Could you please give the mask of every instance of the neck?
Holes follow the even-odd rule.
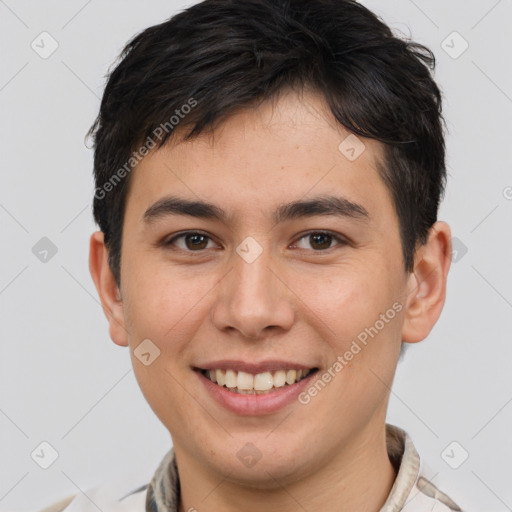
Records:
[[[326,512],[352,512],[356,510],[368,512],[378,512],[385,502],[390,492],[397,474],[389,460],[386,445],[385,428],[383,424],[378,432],[361,432],[326,463],[310,473],[298,479],[285,482],[271,479],[268,488],[255,488],[240,485],[236,480],[236,470],[227,475],[213,474],[186,453],[175,447],[180,477],[181,495],[179,511],[183,512],[206,509],[210,512],[226,512],[244,510],[244,512],[261,512],[263,507],[284,512],[295,512],[301,508],[307,510],[322,510]]]

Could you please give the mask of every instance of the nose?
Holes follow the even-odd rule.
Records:
[[[236,253],[233,254],[234,265],[231,271],[222,279],[217,288],[217,295],[211,310],[211,318],[216,328],[223,332],[238,332],[243,339],[257,340],[267,338],[272,332],[287,331],[292,327],[295,317],[295,309],[293,305],[293,294],[275,268],[269,250],[265,250],[255,261],[249,262],[245,260]]]

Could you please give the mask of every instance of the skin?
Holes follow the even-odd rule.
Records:
[[[350,511],[377,511],[384,504],[396,476],[386,451],[385,428],[386,408],[402,342],[416,343],[426,337],[437,320],[444,304],[451,254],[450,227],[441,221],[431,228],[428,242],[416,250],[414,272],[404,270],[398,220],[390,193],[375,168],[384,151],[381,143],[364,139],[365,151],[354,161],[349,161],[337,148],[348,134],[333,118],[319,94],[288,91],[254,109],[241,110],[220,124],[211,135],[205,134],[190,142],[175,141],[147,156],[132,173],[123,231],[120,290],[111,272],[101,231],[91,235],[90,269],[109,322],[112,341],[130,349],[135,374],[145,398],[172,436],[181,482],[180,512],[194,508],[211,512],[235,510],[299,510]],[[295,401],[275,413],[252,417],[235,414],[212,400],[191,368],[209,361],[231,359],[255,362],[267,359],[285,359],[320,368],[319,376],[350,348],[352,341],[398,301],[403,309],[306,405]],[[367,220],[320,215],[273,224],[271,213],[282,203],[324,194],[337,194],[363,206],[369,215]],[[149,223],[144,221],[144,211],[169,194],[192,200],[205,200],[233,214],[227,223],[184,216],[165,215]],[[161,350],[160,356],[147,367],[133,355],[138,345],[148,337]],[[234,250],[248,236],[255,238],[264,252],[250,265]],[[198,248],[183,238],[168,246],[161,243],[186,230],[202,230],[210,237]],[[249,441],[261,451],[261,459],[249,469],[235,455]],[[346,244],[330,238],[323,247],[304,232],[326,230],[349,240]]]

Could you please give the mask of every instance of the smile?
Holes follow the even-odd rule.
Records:
[[[280,388],[287,387],[297,383],[317,369],[313,368],[306,370],[297,370],[291,369],[285,370],[269,371],[255,374],[227,369],[223,369],[201,370],[201,373],[213,383],[225,388],[234,393],[250,395],[257,395],[273,393]]]

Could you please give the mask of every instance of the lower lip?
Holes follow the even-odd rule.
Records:
[[[286,385],[272,392],[259,395],[252,395],[235,393],[214,383],[199,371],[195,371],[201,381],[211,396],[221,405],[231,411],[240,415],[253,416],[268,414],[278,411],[294,401],[298,401],[299,394],[309,385],[312,378],[316,375],[317,371],[313,372],[298,382],[292,385]]]

